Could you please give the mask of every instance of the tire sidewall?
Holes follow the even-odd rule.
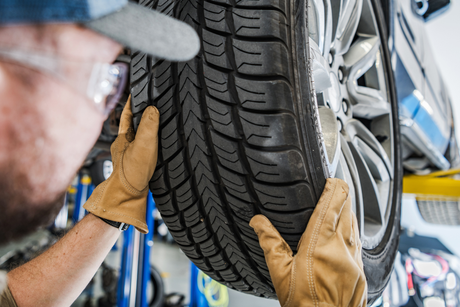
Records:
[[[150,301],[149,303],[149,307],[160,307],[164,305],[165,297],[166,297],[164,283],[160,273],[156,267],[152,265],[151,264],[150,271],[150,276],[152,284],[153,289],[153,296]]]
[[[100,184],[106,180],[108,178],[105,178],[104,173],[104,162],[108,161],[112,162],[111,158],[110,157],[106,157],[106,158],[99,159],[94,162],[93,163],[89,168],[92,181],[92,183],[96,186]]]
[[[388,35],[384,20],[383,12],[380,1],[376,0],[371,0],[375,16],[379,27],[379,31],[382,38],[381,44],[382,44],[384,62],[388,86],[388,92],[392,106],[392,117],[394,148],[394,175],[392,200],[393,204],[388,225],[384,236],[379,246],[372,250],[363,250],[363,259],[364,269],[368,283],[368,300],[370,304],[377,299],[382,293],[389,281],[399,244],[401,207],[402,187],[402,178],[403,172],[401,156],[399,119],[398,105],[396,93],[396,89],[388,45]]]

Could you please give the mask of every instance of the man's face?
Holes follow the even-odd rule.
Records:
[[[52,220],[62,206],[65,191],[98,137],[105,118],[85,95],[74,89],[83,87],[87,84],[77,84],[73,86],[25,66],[0,59],[0,244],[30,232]],[[93,62],[112,63],[120,52],[121,45],[92,31],[76,25],[30,25],[22,26],[0,27],[0,48],[16,48],[27,51],[44,53],[75,62],[88,63]],[[67,74],[82,75],[80,70],[87,66],[72,65]]]

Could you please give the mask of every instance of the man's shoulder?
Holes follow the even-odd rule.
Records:
[[[12,295],[7,285],[7,277],[6,272],[2,271],[0,271],[0,306],[3,307],[18,307],[13,296]]]
[[[4,293],[3,292],[7,286],[7,273],[4,271],[0,271],[0,293]]]

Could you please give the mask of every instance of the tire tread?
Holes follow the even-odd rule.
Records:
[[[196,58],[184,63],[171,63],[156,59],[139,52],[133,52],[131,75],[134,122],[136,129],[143,111],[148,105],[155,105],[161,112],[158,166],[149,185],[159,210],[174,239],[188,257],[204,272],[227,286],[246,293],[272,298],[276,296],[258,239],[249,222],[254,215],[262,213],[269,217],[294,250],[313,210],[311,206],[317,198],[306,159],[305,145],[301,143],[299,113],[295,105],[294,62],[291,47],[291,14],[288,9],[289,3],[284,0],[181,0],[157,0],[140,2],[184,21],[196,29],[202,40],[202,50]]]

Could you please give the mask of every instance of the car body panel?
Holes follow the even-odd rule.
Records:
[[[444,157],[452,138],[453,128],[451,109],[449,97],[436,65],[429,41],[425,32],[425,20],[417,12],[415,0],[403,0],[392,2],[389,21],[393,24],[390,28],[390,48],[392,64],[394,70],[399,106],[403,147],[403,158],[406,162],[416,156],[425,156],[427,160],[417,158],[421,163],[417,164],[405,163],[405,167],[411,165],[414,170],[427,168],[427,161],[436,168],[445,169],[450,168],[450,162]]]

